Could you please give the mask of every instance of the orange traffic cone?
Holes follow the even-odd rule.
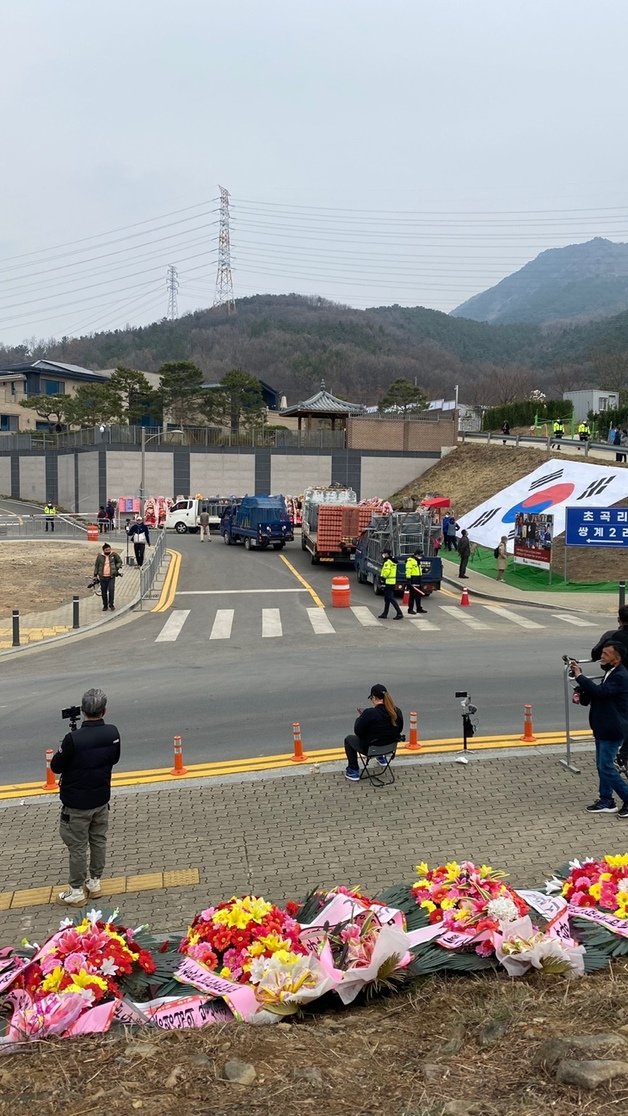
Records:
[[[461,607],[470,607],[469,593],[468,589],[465,585],[462,590],[461,598],[459,603]]]
[[[410,712],[409,716],[410,720],[409,737],[407,745],[407,750],[420,750],[421,746],[418,737],[417,716],[417,712]]]
[[[171,775],[183,775],[187,773],[187,770],[184,766],[183,760],[182,741],[181,736],[175,736],[173,741],[174,757],[174,765],[171,771]]]
[[[524,733],[520,738],[523,742],[527,742],[531,743],[535,742],[537,738],[533,735],[532,709],[532,705],[524,705]]]
[[[50,748],[45,751],[46,765],[46,780],[44,785],[44,789],[49,790],[57,790],[57,785],[55,775],[51,768],[51,761],[53,757],[53,750]]]
[[[293,722],[293,745],[294,749],[292,758],[293,762],[305,762],[306,758],[304,754],[301,736],[301,728],[299,722]]]
[[[404,592],[403,597],[402,603],[405,605],[409,605],[409,589],[406,588]]]

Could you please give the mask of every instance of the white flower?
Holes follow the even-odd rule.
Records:
[[[549,895],[556,893],[561,893],[563,885],[563,881],[557,877],[553,875],[552,879],[546,881],[545,884],[546,893]]]
[[[100,967],[101,973],[105,976],[111,976],[118,972],[118,967],[113,960],[109,958],[105,958]]]
[[[628,892],[628,877],[623,877],[618,881],[617,888],[617,893],[624,892]]]
[[[520,917],[515,903],[509,897],[499,897],[489,901],[487,911],[489,917],[499,922],[512,922]]]
[[[594,858],[590,857],[585,857],[582,861],[575,859],[569,862],[569,868],[572,870],[581,868],[585,865],[589,863],[594,863]]]
[[[94,908],[86,913],[86,918],[93,926],[102,919],[102,911],[97,910]]]

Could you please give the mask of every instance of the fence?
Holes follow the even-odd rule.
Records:
[[[42,514],[13,516],[0,513],[0,539],[33,539],[45,537],[51,541],[57,538],[62,539],[74,538],[78,541],[84,541],[86,537],[86,521],[90,521],[93,517],[87,516],[69,516],[59,513],[54,520],[54,532],[49,523],[46,531],[47,517]]]
[[[165,557],[167,537],[165,530],[157,531],[157,540],[155,544],[147,553],[148,557],[140,569],[140,586],[139,609],[143,610],[144,599],[150,600],[157,596],[155,589],[155,582]]]
[[[323,429],[311,431],[298,431],[286,429],[267,430],[263,428],[242,431],[236,434],[212,427],[187,427],[181,432],[156,428],[145,428],[146,448],[153,447],[193,446],[205,448],[254,448],[258,447],[279,448],[345,448],[346,438],[344,429],[335,430]],[[128,446],[142,447],[142,427],[117,425],[108,427],[101,431],[98,427],[63,433],[26,432],[0,435],[0,451],[59,450],[89,447]]]
[[[459,431],[459,440],[463,443],[503,444],[516,447],[523,446],[531,446],[550,450],[558,446],[574,448],[583,453],[585,459],[592,454],[607,461],[610,454],[615,459],[617,453],[623,450],[605,442],[595,442],[591,441],[583,442],[576,438],[563,438],[558,440],[551,436],[521,435],[522,434],[506,436],[499,432],[481,432]]]

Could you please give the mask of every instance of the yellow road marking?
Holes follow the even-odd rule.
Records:
[[[170,563],[158,603],[152,611],[155,612],[163,612],[170,608],[174,600],[178,583],[181,563],[181,553],[173,550],[168,549],[167,552],[170,557]]]
[[[309,593],[318,608],[324,609],[325,607],[322,601],[312,586],[302,576],[291,563],[283,554],[279,554],[281,559],[295,577]]]
[[[198,778],[208,778],[268,771],[292,766],[292,753],[282,753],[267,756],[215,761],[196,764],[186,764],[186,776],[173,776],[171,767],[114,772],[112,778],[112,787],[125,787]],[[519,733],[494,735],[473,738],[468,752],[490,749],[503,749],[519,747],[540,747],[563,744],[565,737],[564,730],[538,733],[535,741],[530,743],[522,741]],[[425,741],[421,740],[419,751],[409,750],[407,744],[403,744],[399,750],[399,756],[448,753],[461,751],[461,741],[459,736]],[[43,796],[57,793],[55,789],[47,789],[40,781],[0,785],[0,800]],[[344,748],[334,747],[306,751],[306,763],[322,763],[345,759]],[[583,729],[572,732],[572,738],[576,740],[591,738],[589,730]]]
[[[148,873],[139,875],[110,878],[102,881],[102,897],[136,891],[159,890],[170,887],[181,886],[194,886],[199,884],[200,876],[197,868]],[[57,902],[57,895],[64,885],[45,886],[35,888],[0,892],[0,911],[53,904]],[[97,902],[101,899],[99,895]]]

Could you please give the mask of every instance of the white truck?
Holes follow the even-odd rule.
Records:
[[[209,522],[210,530],[219,528],[223,512],[229,505],[235,502],[232,500],[215,498],[211,499],[191,498],[177,499],[167,514],[164,525],[166,529],[174,530],[180,534],[199,531],[199,516],[202,511],[208,511],[210,518]]]

